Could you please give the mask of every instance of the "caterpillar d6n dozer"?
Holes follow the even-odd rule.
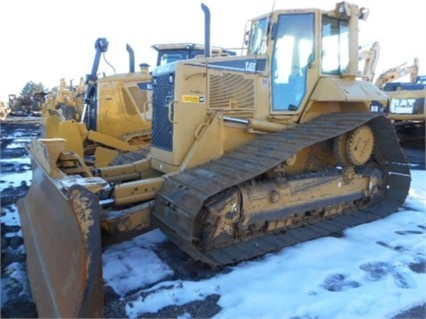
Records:
[[[91,73],[76,88],[68,87],[63,79],[57,90],[48,96],[43,107],[41,126],[42,137],[49,138],[60,137],[66,140],[65,149],[73,152],[85,160],[88,165],[100,167],[116,162],[130,161],[145,155],[145,149],[150,145],[152,125],[152,95],[151,88],[152,77],[149,71],[149,65],[145,63],[140,64],[140,71],[135,73],[135,61],[133,49],[129,45],[125,46],[129,54],[129,72],[110,75],[98,78],[98,70],[101,56],[108,50],[108,41],[104,38],[98,38],[95,43],[96,51]],[[156,44],[151,47],[157,51],[157,66],[175,62],[184,59],[191,59],[204,53],[204,46],[192,43],[170,43],[168,44]],[[212,47],[212,54],[219,56],[230,55],[235,55],[235,53],[219,47]]]
[[[91,73],[86,75],[86,80],[75,89],[70,90],[62,80],[58,91],[49,96],[43,108],[42,125],[42,138],[62,138],[66,140],[65,149],[86,160],[97,166],[106,166],[121,152],[135,151],[149,146],[151,137],[150,83],[151,77],[146,64],[140,64],[140,72],[135,72],[134,51],[129,45],[125,46],[129,54],[129,71],[125,73],[115,74],[98,78],[98,70],[101,58],[108,49],[108,41],[104,38],[98,38],[95,43],[96,51]]]
[[[32,185],[25,198],[19,201],[31,287],[39,315],[45,317],[103,316],[102,247],[113,240],[119,240],[158,227],[194,259],[215,267],[237,263],[304,241],[324,236],[384,217],[398,209],[407,196],[411,182],[409,166],[399,145],[392,123],[383,115],[370,112],[371,100],[386,101],[388,97],[372,83],[358,79],[358,22],[368,16],[368,10],[342,1],[329,11],[314,9],[276,10],[252,20],[246,38],[245,55],[212,58],[207,31],[204,57],[158,66],[153,72],[153,126],[151,147],[147,158],[130,164],[90,169],[63,150],[64,139],[34,139],[29,146],[33,169]]]

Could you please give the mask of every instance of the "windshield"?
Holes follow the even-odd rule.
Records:
[[[267,18],[265,16],[264,18],[257,20],[253,20],[251,26],[249,42],[249,54],[264,54],[266,51],[267,22]]]
[[[158,55],[157,66],[161,66],[178,61],[183,60],[191,59],[204,54],[204,50],[196,49],[184,49],[180,50],[178,49],[174,49],[172,50],[163,50],[159,51]]]

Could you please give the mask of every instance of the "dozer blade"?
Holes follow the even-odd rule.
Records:
[[[33,173],[32,185],[25,198],[18,201],[18,207],[22,226],[27,257],[27,265],[32,295],[37,307],[38,316],[44,318],[103,317],[103,291],[101,242],[98,198],[92,193],[79,185],[71,186],[67,197],[55,186],[55,182],[50,178],[34,159],[32,159]]]

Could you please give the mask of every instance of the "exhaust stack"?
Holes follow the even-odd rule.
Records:
[[[129,73],[134,73],[135,71],[135,62],[134,51],[130,45],[128,44],[126,44],[126,49],[129,55]]]
[[[202,2],[201,7],[204,12],[205,16],[204,23],[205,21],[205,54],[204,52],[205,57],[210,57],[211,55],[210,36],[210,11],[208,7],[204,4]]]

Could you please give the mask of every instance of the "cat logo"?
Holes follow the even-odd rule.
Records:
[[[190,95],[183,95],[182,100],[186,103],[205,103],[205,98],[204,96]]]
[[[413,114],[414,107],[415,105],[416,99],[397,99],[395,98],[391,100],[390,109],[392,113],[400,113]]]
[[[246,61],[245,64],[245,70],[251,72],[255,72],[256,70],[256,63],[254,62],[250,62]]]

